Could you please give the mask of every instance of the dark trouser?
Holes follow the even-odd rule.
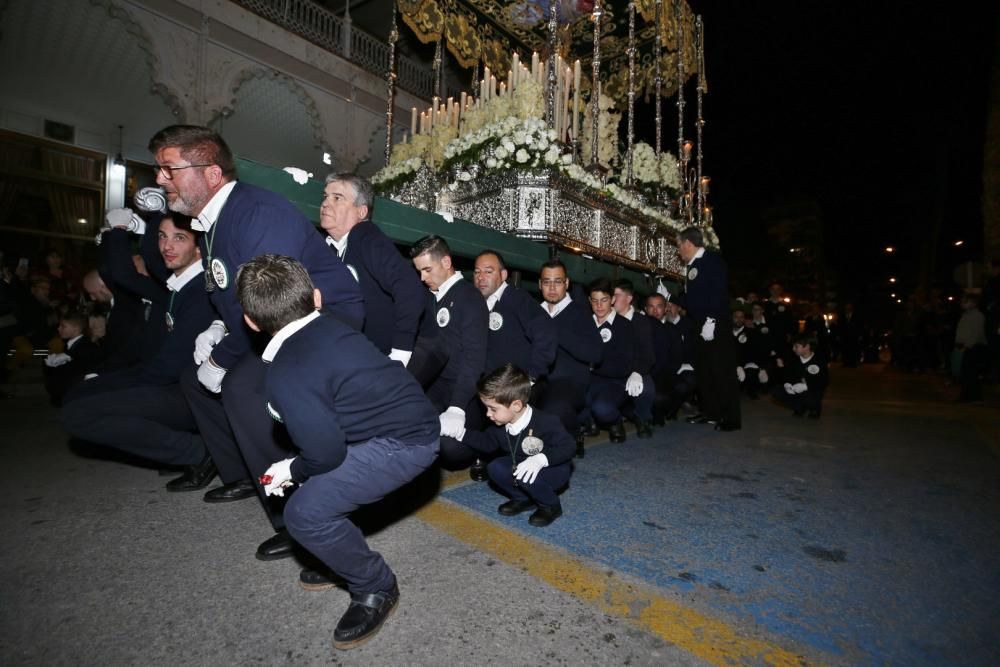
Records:
[[[142,386],[81,396],[64,404],[58,416],[63,427],[70,435],[93,443],[107,446],[154,461],[170,465],[196,465],[208,454],[204,443],[197,432],[197,425],[177,384],[164,386]]]
[[[983,401],[983,394],[980,376],[987,369],[987,346],[981,344],[965,350],[962,356],[960,371],[960,383],[961,387],[960,400],[965,401]]]
[[[196,376],[197,368],[192,367],[182,375],[181,386],[201,434],[224,483],[228,484],[243,479],[251,479],[256,487],[263,506],[274,528],[279,531],[284,527],[279,501],[272,503],[257,480],[273,463],[292,457],[294,449],[284,426],[273,420],[268,412],[265,391],[265,365],[259,357],[251,353],[241,358],[225,376],[221,394],[212,394],[201,385]]]
[[[706,341],[699,335],[696,341],[696,357],[695,370],[699,392],[701,397],[701,413],[713,421],[719,420],[735,426],[741,426],[741,418],[739,385],[735,371],[736,363],[735,346],[732,336],[723,331],[711,341]]]
[[[360,529],[350,519],[350,514],[360,507],[376,502],[416,477],[434,462],[438,449],[437,440],[428,445],[410,445],[391,438],[374,438],[364,443],[348,447],[346,457],[340,466],[330,471],[310,478],[289,498],[284,511],[284,517],[290,534],[296,542],[308,550],[347,582],[350,592],[360,594],[380,592],[392,588],[395,577],[381,556],[369,548]]]
[[[643,422],[648,422],[652,420],[654,404],[656,396],[656,383],[651,375],[642,375],[643,389],[639,396],[629,398],[626,403],[626,413],[629,418]]]
[[[534,482],[529,485],[516,480],[513,476],[512,460],[510,456],[501,456],[492,460],[487,469],[489,478],[504,494],[514,500],[533,500],[536,504],[550,507],[560,504],[556,491],[564,487],[569,481],[572,469],[569,463],[546,467],[540,470]]]
[[[667,419],[674,419],[684,402],[690,399],[696,389],[695,374],[691,371],[684,371],[680,375],[675,374],[669,377],[662,377],[656,384],[657,392],[654,407],[655,414],[660,415]]]
[[[608,425],[616,423],[621,419],[620,409],[626,398],[625,381],[597,376],[593,376],[585,396],[585,407],[582,413],[584,421],[592,418],[598,425]]]
[[[535,386],[538,390],[536,403],[540,409],[559,418],[569,434],[575,434],[579,426],[578,414],[584,407],[587,387],[571,379],[565,378],[546,379]]]

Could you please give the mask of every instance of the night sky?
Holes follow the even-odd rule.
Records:
[[[982,258],[982,161],[996,12],[941,3],[932,8],[901,0],[886,2],[715,2],[691,0],[694,11],[705,15],[707,68],[710,91],[706,98],[705,171],[713,177],[711,201],[725,254],[742,289],[762,289],[773,273],[760,259],[778,256],[764,230],[767,209],[792,201],[814,201],[822,215],[822,241],[830,285],[838,291],[837,302],[887,288],[886,276],[897,275],[901,294],[916,287],[922,267],[930,267],[931,284],[948,287],[953,266],[968,258]],[[886,244],[898,248],[894,257],[884,254]],[[952,246],[955,239],[966,241],[962,249]]]

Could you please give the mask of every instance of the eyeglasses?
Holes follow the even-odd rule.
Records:
[[[559,279],[551,279],[541,280],[540,282],[543,287],[556,287],[561,286],[566,283],[566,279],[561,278]]]
[[[156,165],[153,168],[154,176],[161,174],[168,180],[173,180],[173,172],[179,170],[191,168],[214,166],[210,163],[208,164],[194,164],[182,166]]]

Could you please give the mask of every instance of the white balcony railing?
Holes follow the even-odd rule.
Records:
[[[387,75],[389,45],[366,32],[351,27],[351,22],[340,18],[330,11],[308,0],[232,0],[237,4],[299,36],[338,55],[383,78]],[[408,57],[397,55],[397,86],[421,98],[430,99],[433,95],[433,75],[424,65]]]

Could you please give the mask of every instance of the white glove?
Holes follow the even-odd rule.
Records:
[[[793,393],[798,394],[805,393],[808,389],[807,385],[803,381],[795,384],[791,385],[791,390],[792,388]]]
[[[758,379],[761,384],[766,384],[768,381],[768,375],[765,369],[760,369],[758,372]]]
[[[197,372],[197,376],[200,383],[209,391],[216,394],[221,393],[221,387],[223,379],[228,370],[217,366],[209,359],[207,363],[202,363]]]
[[[532,484],[535,480],[540,470],[549,465],[548,460],[544,453],[541,453],[530,456],[517,465],[514,471],[514,478],[526,484]]]
[[[448,436],[460,439],[464,436],[465,426],[465,412],[460,408],[451,405],[446,411],[440,414],[441,436]]]
[[[145,221],[129,208],[116,208],[108,211],[105,217],[106,226],[112,229],[118,227],[124,227],[130,232],[141,234],[145,234]]]
[[[746,373],[743,367],[737,367],[736,370],[738,380],[741,384],[745,382],[746,378]]]
[[[684,363],[679,368],[676,374],[679,375],[684,372],[693,372],[694,370],[690,364]]]
[[[753,362],[744,365],[745,370],[746,369],[757,369],[759,368],[757,364]]]
[[[665,286],[662,281],[662,279],[658,279],[658,286],[655,292],[663,296],[669,302],[671,295],[669,291]]]
[[[780,368],[784,368],[784,364],[783,359],[777,357],[776,361],[776,365]]]
[[[706,341],[710,341],[714,340],[715,322],[714,318],[706,318],[705,322],[700,333],[701,337]]]
[[[795,392],[792,387],[791,383],[787,383],[782,384],[784,389],[787,394],[794,394]]]
[[[398,361],[406,367],[412,355],[412,351],[406,351],[392,348],[388,356],[393,360]]]
[[[208,328],[196,337],[193,357],[196,365],[202,365],[211,355],[213,349],[225,336],[227,332],[224,323],[220,320],[215,320]]]
[[[285,488],[291,487],[293,483],[290,468],[293,458],[289,458],[272,464],[263,475],[271,478],[270,482],[264,485],[265,495],[274,495],[283,497]]]
[[[636,372],[632,372],[626,382],[626,391],[628,395],[634,398],[640,396],[643,390],[643,381],[641,375]]]
[[[84,376],[84,381],[92,379],[98,377],[98,373],[89,373]]]
[[[44,362],[47,367],[53,368],[61,366],[71,362],[73,358],[69,355],[64,353],[49,353]]]

